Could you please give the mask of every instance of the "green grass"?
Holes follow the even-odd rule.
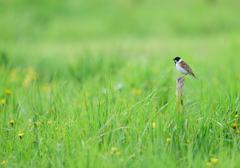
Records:
[[[0,2],[0,78],[0,100],[5,99],[5,104],[0,106],[0,157],[1,167],[187,167],[206,167],[211,158],[218,158],[218,163],[210,167],[239,167],[239,120],[235,117],[239,104],[240,78],[239,72],[240,52],[240,28],[239,11],[240,3],[236,1],[184,1],[180,2],[173,0],[164,2],[150,1],[66,1],[42,1],[36,2],[24,0]],[[180,76],[175,67],[172,59],[177,56],[181,57],[191,66],[200,83],[190,76],[185,77],[184,113],[177,110],[175,93],[176,89],[176,78]],[[10,96],[5,93],[6,89],[12,90]],[[172,139],[168,145],[167,138]],[[237,126],[235,130],[233,126],[234,122]],[[117,148],[115,152],[110,149]],[[20,138],[21,133],[25,134]]]

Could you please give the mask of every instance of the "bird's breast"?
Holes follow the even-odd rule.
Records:
[[[179,72],[183,74],[188,74],[188,71],[183,68],[182,68],[180,64],[176,64],[176,67]]]

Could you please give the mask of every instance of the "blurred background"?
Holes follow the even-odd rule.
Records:
[[[167,167],[205,167],[212,157],[216,162],[220,161],[216,167],[233,167],[239,164],[239,138],[236,134],[240,132],[238,116],[236,110],[239,105],[240,81],[240,0],[0,0],[0,135],[0,162],[9,167],[42,167],[73,167],[85,165],[89,167],[127,167],[134,166],[151,167],[159,167],[163,164]],[[180,57],[190,65],[199,82],[190,76],[185,76],[184,114],[177,111],[176,95],[176,78],[182,76],[176,69],[173,58]],[[122,152],[123,156],[113,156],[115,153]],[[112,147],[119,148],[113,151]],[[125,159],[124,163],[120,158]]]
[[[98,0],[78,1],[74,0],[66,1],[47,0],[37,1],[23,0],[19,1],[11,0],[11,1],[1,1],[1,38],[2,42],[14,42],[19,44],[28,43],[38,43],[43,41],[46,43],[55,43],[73,42],[108,39],[145,38],[152,38],[156,39],[167,38],[178,36],[212,36],[221,35],[238,32],[240,27],[239,14],[239,10],[240,2],[236,0],[199,0],[193,1],[185,0],[181,1],[173,0],[166,1],[144,0]]]
[[[67,1],[61,0],[43,0],[39,1],[23,0],[0,1],[0,63],[2,67],[8,65],[9,70],[16,68],[20,71],[30,67],[36,71],[43,82],[50,82],[55,74],[60,78],[79,81],[81,83],[92,80],[103,84],[111,75],[117,78],[115,83],[124,82],[132,86],[138,83],[140,88],[144,82],[148,85],[155,85],[164,74],[174,81],[178,74],[174,66],[172,59],[177,56],[181,57],[192,66],[197,77],[203,78],[208,73],[214,77],[214,73],[218,74],[226,69],[218,66],[212,66],[214,62],[227,64],[233,67],[231,74],[236,72],[236,61],[239,57],[240,31],[240,0],[197,0],[193,1],[187,0],[180,1],[176,0],[161,1],[153,0],[71,0]],[[212,80],[217,84],[221,77]],[[126,73],[133,73],[128,76]]]

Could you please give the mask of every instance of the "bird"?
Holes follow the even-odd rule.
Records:
[[[187,74],[188,76],[188,74],[192,76],[198,81],[198,79],[197,79],[189,65],[185,62],[179,57],[176,57],[173,59],[175,63],[175,65],[178,71],[184,75],[182,78],[184,78]]]

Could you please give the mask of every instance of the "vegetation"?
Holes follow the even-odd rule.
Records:
[[[0,101],[0,167],[185,167],[239,167],[239,148],[240,132],[238,116],[240,83],[239,65],[240,59],[240,13],[238,1],[209,0],[183,1],[171,0],[162,2],[154,1],[115,0],[62,1],[48,0],[36,1],[24,0],[14,1],[0,1]],[[199,82],[190,76],[185,76],[185,83],[184,112],[177,110],[175,93],[177,77],[182,76],[176,70],[172,59],[177,56],[181,57],[191,66]]]

